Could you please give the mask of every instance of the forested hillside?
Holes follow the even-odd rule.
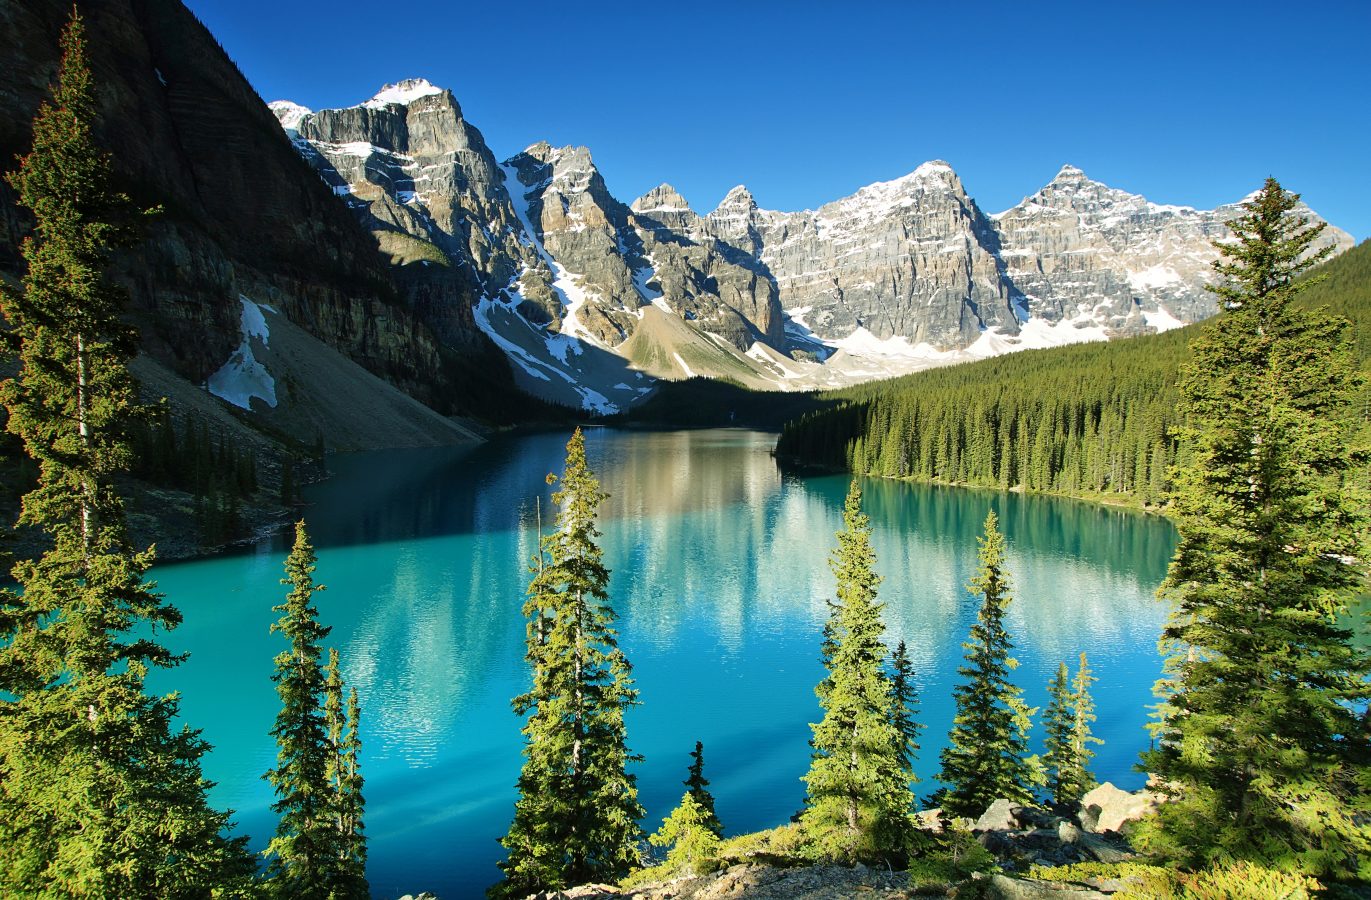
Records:
[[[823,396],[838,404],[787,423],[776,450],[783,459],[869,474],[1087,496],[1112,496],[1145,504],[1158,503],[1177,452],[1176,377],[1198,325],[1157,335],[1101,344],[1088,344],[1033,351],[862,385]],[[1321,306],[1352,321],[1350,332],[1364,373],[1371,358],[1371,242],[1366,242],[1320,267],[1324,280],[1300,295],[1302,305]],[[1371,418],[1371,403],[1362,402],[1363,418]]]

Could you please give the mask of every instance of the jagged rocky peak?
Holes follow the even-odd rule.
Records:
[[[988,328],[998,328],[1004,334],[1018,333],[1012,289],[999,274],[994,238],[982,213],[967,195],[956,173],[947,162],[935,159],[894,180],[872,184],[816,210],[793,213],[764,213],[750,218],[760,238],[758,255],[778,283],[783,307],[805,314],[808,327],[823,339],[904,339],[911,347],[926,344],[938,351],[968,347]]]
[[[519,169],[521,182],[531,188],[539,186],[539,182],[545,182],[544,188],[566,196],[591,191],[597,187],[603,191],[603,183],[595,166],[589,148],[582,146],[570,146],[554,147],[546,141],[538,141],[505,163]],[[531,177],[526,177],[524,173],[530,173]]]
[[[964,195],[962,183],[951,165],[942,160],[933,160],[921,164],[908,174],[889,181],[873,183],[860,189],[853,195],[836,202],[849,204],[866,199],[904,196],[929,191],[946,191]]]
[[[406,106],[423,97],[446,94],[451,98],[451,92],[436,86],[422,78],[413,78],[386,85],[372,98],[360,105],[368,108],[381,109],[391,105]]]
[[[1162,216],[1201,215],[1193,207],[1152,203],[1142,196],[1112,187],[1092,179],[1080,168],[1066,163],[1048,184],[1034,194],[1026,198],[1016,207],[999,215],[1033,213],[1038,206],[1087,214],[1093,213]]]
[[[530,146],[504,163],[506,169],[513,169],[524,188],[531,222],[542,238],[557,232],[579,232],[586,229],[615,230],[626,225],[626,208],[610,195],[588,149],[583,146],[554,147],[544,140]]]
[[[673,186],[667,183],[662,183],[634,201],[631,205],[633,211],[639,213],[662,212],[671,212],[676,213],[693,212],[688,202]]]
[[[1065,163],[1061,168],[1057,174],[1052,180],[1052,184],[1077,183],[1085,182],[1090,180],[1083,170],[1069,163]]]
[[[757,204],[753,195],[745,185],[738,185],[731,188],[715,209],[708,217],[712,220],[719,220],[746,217],[758,208]]]
[[[638,223],[642,226],[656,230],[664,228],[669,229],[695,240],[703,238],[703,219],[694,212],[685,198],[670,184],[663,183],[633,202],[631,208]]]

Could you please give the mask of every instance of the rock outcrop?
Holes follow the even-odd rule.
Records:
[[[941,350],[968,347],[989,327],[1008,335],[1018,333],[1012,286],[1001,276],[994,227],[970,198],[952,168],[943,161],[926,162],[902,178],[865,187],[853,195],[806,212],[780,213],[757,210],[743,223],[746,234],[760,237],[759,259],[775,277],[786,309],[803,315],[807,326],[823,338],[846,339],[860,328],[881,340],[898,337]],[[737,234],[743,198],[734,194],[728,208],[710,217]]]
[[[1146,790],[1131,793],[1120,789],[1108,781],[1089,791],[1081,800],[1081,810],[1078,816],[1081,826],[1091,832],[1118,832],[1128,823],[1142,818],[1154,811],[1164,800],[1163,795]]]

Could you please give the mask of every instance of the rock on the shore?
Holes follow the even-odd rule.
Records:
[[[987,880],[987,888],[984,895],[989,900],[1105,900],[1109,895],[1093,890],[1058,882],[1017,879],[996,873]]]
[[[1164,799],[1161,795],[1145,790],[1134,793],[1126,792],[1106,781],[1082,797],[1079,821],[1086,831],[1096,832],[1119,831],[1125,823],[1141,819],[1155,810]]]

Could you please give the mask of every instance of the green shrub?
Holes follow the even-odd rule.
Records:
[[[1306,876],[1282,872],[1247,862],[1239,862],[1215,866],[1197,873],[1187,873],[1152,865],[1128,862],[1116,864],[1088,862],[1051,868],[1034,866],[1027,872],[1030,879],[1091,884],[1106,880],[1122,882],[1127,886],[1113,895],[1116,900],[1307,900],[1323,889],[1319,882]]]
[[[966,880],[977,872],[992,872],[997,870],[996,858],[977,841],[970,832],[957,829],[949,829],[931,841],[928,850],[910,858],[908,866],[909,886],[913,891],[958,883]]]

